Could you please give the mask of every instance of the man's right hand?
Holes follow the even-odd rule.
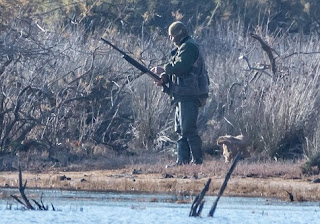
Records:
[[[150,70],[153,72],[161,76],[159,77],[162,78],[158,81],[155,81],[155,83],[157,86],[161,86],[166,83],[167,83],[167,81],[166,76],[164,72],[165,72],[163,67],[157,66],[155,67],[154,67]]]
[[[151,71],[159,75],[164,72],[165,72],[164,68],[159,66],[156,66],[152,68]]]

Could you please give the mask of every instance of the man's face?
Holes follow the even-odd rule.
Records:
[[[174,37],[173,36],[169,34],[169,39],[173,42],[174,41]]]
[[[175,41],[173,36],[169,34],[169,38],[172,43],[177,47],[180,45]]]

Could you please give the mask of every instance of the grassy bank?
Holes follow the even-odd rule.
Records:
[[[202,189],[208,178],[212,178],[212,183],[207,195],[217,195],[220,187],[228,170],[230,165],[226,165],[223,160],[207,159],[203,166],[195,166],[187,165],[179,167],[167,169],[162,165],[171,162],[164,158],[160,158],[158,162],[153,161],[153,164],[132,164],[120,169],[110,169],[104,170],[88,169],[83,172],[83,168],[73,167],[74,171],[67,171],[63,169],[52,167],[46,170],[23,171],[23,178],[28,180],[27,187],[41,189],[40,188],[74,190],[105,191],[127,192],[138,193],[142,192],[149,193],[169,193],[177,196],[177,202],[190,202],[191,198],[199,193]],[[289,201],[289,193],[293,195],[294,201],[319,201],[320,199],[317,193],[320,189],[320,184],[311,182],[319,177],[317,176],[305,176],[297,171],[302,163],[263,161],[258,162],[240,161],[233,174],[224,193],[225,196],[268,197],[274,197]],[[12,172],[0,172],[1,187],[18,187],[18,171]],[[1,198],[6,198],[10,196],[1,194]]]

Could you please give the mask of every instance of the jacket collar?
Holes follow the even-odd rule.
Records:
[[[187,40],[191,38],[188,34],[187,36],[182,39],[179,45],[174,48],[171,52],[172,57],[174,55],[175,55],[181,45],[187,41]]]
[[[189,39],[191,38],[188,34],[186,37],[182,39],[179,45],[180,46],[184,43]]]

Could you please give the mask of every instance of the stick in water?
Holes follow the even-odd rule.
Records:
[[[237,164],[241,157],[241,153],[239,151],[234,160],[234,161],[225,177],[224,181],[220,189],[217,197],[213,205],[210,210],[209,214],[208,215],[209,217],[213,217],[213,215],[216,209],[217,205],[217,204],[225,189],[227,185],[229,179]]]
[[[200,193],[201,194],[197,195],[193,202],[189,215],[190,216],[196,216],[194,217],[200,216],[204,203],[204,201],[203,199],[206,193],[209,189],[210,184],[211,182],[211,178],[209,178],[203,189]]]

